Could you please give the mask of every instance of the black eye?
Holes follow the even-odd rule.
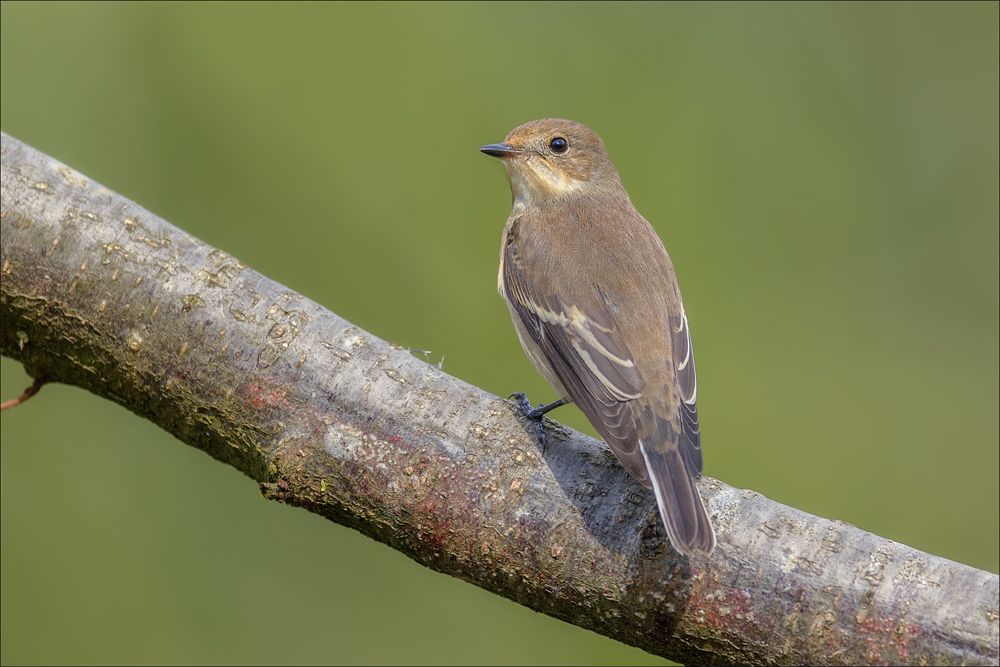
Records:
[[[564,153],[568,150],[568,143],[565,138],[557,136],[550,140],[549,144],[549,148],[555,153],[559,154]]]

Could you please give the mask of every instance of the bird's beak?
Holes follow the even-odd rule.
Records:
[[[496,144],[490,144],[482,146],[479,150],[484,153],[491,156],[501,158],[513,157],[522,154],[523,152],[506,143],[498,143]]]

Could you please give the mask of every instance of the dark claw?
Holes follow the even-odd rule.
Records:
[[[523,392],[517,392],[510,395],[509,398],[515,398],[519,408],[526,417],[534,422],[537,440],[542,450],[543,457],[544,456],[546,447],[546,438],[544,429],[543,418],[546,413],[555,408],[566,404],[566,400],[560,399],[552,403],[548,404],[539,403],[537,408],[533,407],[531,403]]]

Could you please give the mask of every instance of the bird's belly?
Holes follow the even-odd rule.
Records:
[[[508,306],[518,338],[526,355],[539,374],[543,376],[552,388],[558,397],[570,402],[572,402],[566,390],[556,375],[541,349],[534,341],[522,322],[520,317],[512,307]]]

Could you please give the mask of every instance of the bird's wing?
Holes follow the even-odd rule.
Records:
[[[505,296],[534,342],[539,346],[554,372],[569,394],[569,398],[579,406],[629,472],[645,485],[649,486],[646,464],[638,444],[633,402],[641,397],[642,378],[637,369],[632,354],[598,288],[586,289],[579,285],[574,291],[572,304],[546,289],[544,285],[528,280],[519,256],[509,254],[504,258],[503,275]]]
[[[693,350],[687,317],[682,304],[680,314],[669,316],[672,358],[677,387],[680,395],[680,420],[681,431],[678,445],[687,468],[696,479],[700,479],[703,468],[699,421],[697,407],[697,382]]]
[[[654,492],[671,543],[683,553],[711,553],[715,544],[714,532],[694,481],[701,473],[702,461],[696,401],[697,385],[688,323],[666,252],[651,259],[601,256],[601,243],[571,244],[575,239],[555,239],[563,251],[558,258],[551,250],[552,239],[537,235],[522,235],[515,225],[505,240],[502,262],[503,293],[526,333],[540,349],[555,376],[631,475]],[[630,349],[629,342],[645,334],[653,339],[640,350]],[[608,276],[614,287],[599,285],[593,275]],[[579,257],[586,256],[591,266],[580,267]],[[580,246],[593,250],[589,255],[577,254]],[[575,266],[558,264],[573,256]],[[641,276],[645,288],[640,288],[635,276]],[[605,262],[607,271],[593,267]]]
[[[701,477],[702,459],[696,402],[697,394],[694,363],[686,315],[669,317],[674,372],[657,374],[653,380],[661,385],[648,387],[636,367],[635,360],[598,288],[581,301],[581,292],[576,290],[572,306],[555,295],[542,293],[526,281],[517,262],[505,261],[505,292],[524,328],[542,351],[557,378],[629,473],[647,488],[652,488],[671,543],[685,555],[697,550],[709,555],[715,547],[715,535],[694,481]],[[669,395],[679,396],[680,401],[670,400]],[[663,381],[676,386],[662,386]],[[641,393],[645,387],[651,395]]]
[[[653,368],[666,359],[642,359],[650,376],[643,378],[622,329],[629,324],[618,319],[639,316],[621,311],[626,300],[609,297],[592,281],[559,282],[568,273],[563,266],[550,266],[539,272],[537,264],[530,271],[525,262],[552,255],[538,245],[538,236],[531,240],[515,233],[516,241],[505,246],[500,273],[505,296],[534,342],[539,346],[563,386],[630,472],[648,486],[646,464],[636,442],[650,408],[669,423],[670,433],[663,432],[656,438],[677,446],[687,471],[696,478],[700,478],[703,466],[697,405],[697,381],[688,320],[677,293],[675,307],[664,303],[645,303],[646,308],[669,310],[664,322],[663,348],[668,348],[673,368]],[[647,273],[671,273],[667,282],[656,289],[676,291],[671,268],[667,266],[646,266]],[[642,396],[643,387],[652,384],[660,397],[649,396],[641,405],[630,405]],[[665,431],[667,423],[657,427],[649,423],[646,428]],[[666,400],[668,405],[651,405]]]

